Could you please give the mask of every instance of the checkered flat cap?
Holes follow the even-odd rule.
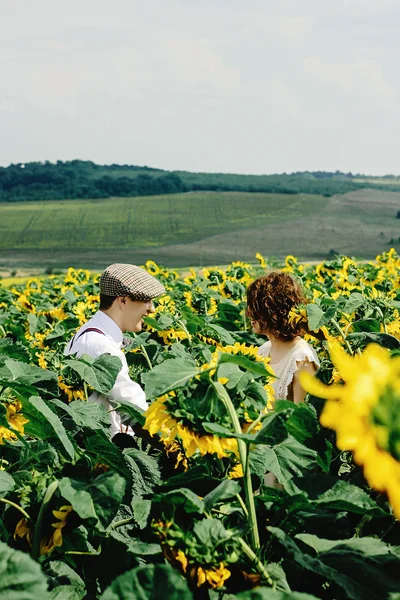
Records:
[[[116,263],[107,267],[102,274],[99,281],[100,293],[109,296],[114,297],[129,296],[137,300],[147,301],[165,293],[165,287],[155,278],[140,267],[133,265]]]

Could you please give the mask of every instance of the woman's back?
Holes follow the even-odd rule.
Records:
[[[297,342],[293,345],[289,346],[288,351],[280,361],[275,363],[271,362],[271,366],[275,373],[277,378],[273,380],[272,384],[275,394],[275,399],[284,399],[293,400],[293,378],[299,367],[305,363],[312,363],[316,369],[319,367],[320,363],[315,350],[304,340],[299,337]],[[258,351],[259,355],[265,357],[270,357],[271,349],[271,342],[268,341],[260,347]]]

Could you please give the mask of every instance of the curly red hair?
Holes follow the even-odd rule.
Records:
[[[302,332],[302,325],[289,322],[289,314],[291,309],[301,304],[305,304],[306,300],[302,288],[289,274],[281,272],[271,272],[271,273],[256,280],[247,288],[247,314],[254,320],[258,322],[262,331],[267,331],[281,341],[291,341]]]

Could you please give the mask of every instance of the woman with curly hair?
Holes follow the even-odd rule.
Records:
[[[301,325],[295,323],[289,316],[291,309],[306,302],[303,292],[299,284],[287,273],[273,272],[256,280],[247,289],[247,314],[251,321],[253,331],[257,334],[268,336],[268,341],[259,348],[259,354],[264,357],[269,357],[271,366],[274,370],[277,377],[272,383],[276,399],[287,399],[299,403],[304,400],[305,392],[299,381],[299,372],[306,371],[314,374],[320,363],[315,351],[301,336],[302,332]]]

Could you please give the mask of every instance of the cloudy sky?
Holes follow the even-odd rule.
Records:
[[[0,165],[37,160],[89,159],[96,162],[145,165],[171,169],[214,172],[269,173],[302,170],[337,170],[377,174],[400,173],[400,0],[14,0],[0,0]]]

